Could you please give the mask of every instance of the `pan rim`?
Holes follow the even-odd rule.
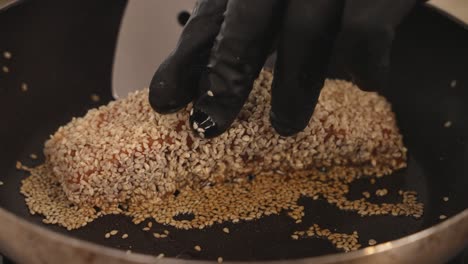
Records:
[[[342,253],[329,254],[315,257],[292,259],[286,261],[311,262],[319,264],[356,260],[389,252],[410,245],[411,243],[424,240],[433,235],[441,233],[453,228],[460,227],[459,230],[468,230],[468,208],[442,222],[430,227],[409,235],[371,247],[367,247],[356,251],[344,254]],[[97,255],[101,255],[134,263],[154,263],[162,261],[155,256],[137,253],[129,255],[124,251],[95,243],[68,236],[51,230],[46,227],[33,223],[1,207],[0,208],[0,223],[7,223],[9,222],[17,224],[29,232],[32,232],[42,237],[46,237],[74,248],[79,248]],[[468,29],[467,24],[454,19],[454,17],[434,6],[428,5],[439,12],[444,16]],[[0,5],[0,12],[22,2],[21,0],[7,0],[5,5]],[[164,259],[165,263],[179,262],[181,259],[169,257]],[[258,263],[281,263],[285,260],[273,260],[271,261],[255,261]],[[205,260],[183,260],[192,263],[205,263]],[[7,239],[0,232],[0,239]],[[243,261],[226,261],[233,263],[238,263]],[[465,245],[468,241],[465,238]]]
[[[20,3],[25,0],[2,0],[4,1],[0,1],[0,12],[2,12]]]
[[[442,222],[430,227],[404,237],[373,246],[365,247],[356,251],[345,253],[336,253],[313,257],[282,260],[260,261],[255,261],[255,263],[282,263],[285,261],[289,261],[309,263],[312,262],[317,264],[334,263],[361,259],[389,252],[409,245],[412,243],[427,239],[431,236],[436,235],[450,229],[456,229],[464,233],[468,233],[468,208]],[[95,254],[125,261],[132,263],[151,263],[162,262],[157,256],[137,253],[128,254],[124,251],[88,241],[83,240],[65,235],[51,230],[47,228],[30,222],[0,207],[0,223],[10,221],[21,226],[23,230],[34,233],[41,237],[46,237],[57,242],[88,252]],[[169,263],[183,261],[193,263],[206,263],[208,260],[188,260],[171,257],[165,257],[163,261]],[[226,263],[245,263],[253,261],[226,261]],[[468,241],[466,238],[465,245]]]

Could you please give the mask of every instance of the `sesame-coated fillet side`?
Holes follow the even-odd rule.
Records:
[[[189,106],[183,111],[170,115],[159,115],[153,111],[148,102],[148,90],[133,92],[126,98],[114,101],[105,106],[91,110],[83,118],[76,118],[61,128],[46,142],[45,149],[48,164],[61,184],[69,200],[77,204],[107,208],[114,208],[119,204],[131,200],[134,204],[149,198],[161,197],[184,187],[198,188],[214,183],[253,173],[298,171],[336,165],[344,165],[359,168],[363,175],[375,174],[380,176],[406,166],[406,150],[403,145],[390,104],[382,97],[374,93],[363,92],[349,82],[337,80],[327,80],[310,123],[304,131],[292,137],[282,138],[271,127],[269,123],[271,72],[263,71],[255,82],[253,90],[238,119],[227,132],[216,138],[208,140],[193,136],[188,125]]]

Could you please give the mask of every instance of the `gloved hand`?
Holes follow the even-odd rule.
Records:
[[[158,113],[173,113],[194,100],[194,109],[190,116],[190,124],[198,135],[208,138],[219,135],[228,129],[240,111],[252,88],[253,83],[270,52],[277,50],[277,58],[274,73],[270,119],[273,127],[281,136],[289,136],[301,131],[306,127],[313,112],[323,85],[330,58],[335,47],[341,66],[349,72],[359,86],[366,90],[378,90],[383,88],[387,82],[391,46],[396,27],[416,4],[417,0],[227,0],[199,0],[196,5],[175,49],[155,73],[150,86],[150,103]]]

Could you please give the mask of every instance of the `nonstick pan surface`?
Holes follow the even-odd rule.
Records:
[[[341,211],[323,201],[301,200],[306,209],[304,223],[296,224],[285,215],[266,217],[257,221],[235,224],[222,224],[203,230],[180,231],[160,224],[153,227],[154,231],[170,230],[169,240],[155,239],[150,232],[141,231],[146,224],[133,225],[130,218],[119,216],[106,216],[77,231],[67,231],[63,228],[42,224],[40,216],[31,216],[19,191],[20,183],[28,174],[14,169],[17,159],[29,167],[43,163],[42,149],[44,141],[59,127],[75,116],[82,116],[89,109],[111,101],[111,69],[119,23],[126,3],[122,0],[80,1],[27,1],[0,14],[0,51],[9,50],[13,55],[13,59],[0,58],[0,64],[9,66],[10,73],[0,73],[0,179],[4,184],[0,189],[0,206],[19,217],[57,232],[110,247],[153,255],[163,253],[167,256],[189,259],[216,259],[220,255],[226,260],[270,260],[303,258],[338,252],[326,240],[314,239],[293,240],[289,237],[293,231],[304,229],[315,223],[323,227],[345,233],[359,232],[361,245],[366,246],[369,239],[374,239],[380,243],[400,238],[440,223],[439,215],[453,216],[465,210],[468,204],[468,149],[466,144],[468,116],[468,31],[429,8],[421,7],[414,11],[399,29],[394,47],[391,89],[383,92],[393,103],[406,144],[410,152],[408,168],[378,180],[374,186],[366,178],[353,183],[349,198],[359,198],[363,190],[373,192],[379,188],[387,188],[391,193],[377,202],[394,202],[400,189],[417,191],[421,202],[425,204],[424,216],[418,220],[407,217],[382,216],[360,217],[356,214]],[[104,234],[114,229],[130,234],[126,241],[119,238],[105,239]],[[101,99],[97,104],[90,99],[90,94],[98,94]],[[21,92],[21,82],[26,82],[29,88],[27,92]],[[28,158],[31,153],[40,154],[38,161]],[[332,69],[331,76],[340,77],[340,72]],[[231,231],[228,236],[221,231],[227,226]],[[195,244],[203,247],[201,253],[194,250]],[[443,127],[446,121],[453,122],[450,128]],[[448,202],[443,201],[443,197],[450,197]],[[455,79],[456,86],[450,86]]]

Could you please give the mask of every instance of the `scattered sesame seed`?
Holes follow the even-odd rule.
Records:
[[[361,194],[366,198],[370,198],[371,195],[370,194],[368,191],[366,191]]]
[[[212,91],[210,90],[208,90],[207,93],[208,96],[213,97],[214,95]]]
[[[7,66],[3,66],[2,69],[3,72],[5,73],[9,73],[10,71],[10,70]]]
[[[165,235],[169,235],[170,232],[167,230],[165,230],[163,231]]]
[[[4,185],[4,182],[2,181],[0,181],[0,186]]]
[[[443,197],[443,201],[447,202],[448,200],[449,202],[449,197]]]
[[[22,163],[19,161],[17,161],[16,164],[16,169],[21,170],[22,168]]]
[[[447,218],[447,216],[445,215],[441,215],[440,214],[439,219],[443,220]]]
[[[373,239],[370,239],[368,242],[369,245],[372,246],[376,245],[377,243],[377,241]]]
[[[105,238],[110,238],[111,234],[110,233],[106,233],[105,236]]]
[[[21,83],[20,90],[23,92],[27,92],[28,90],[28,85],[25,83]]]
[[[166,256],[162,253],[160,253],[157,257],[157,259],[161,259],[165,257]]]
[[[218,257],[217,260],[218,263],[222,263],[223,262],[223,258],[222,257]]]
[[[32,155],[31,153],[29,157],[32,159],[35,160],[39,157],[36,155],[36,154],[32,153]]]
[[[123,234],[122,237],[122,239],[125,239],[129,237],[129,235],[127,234]]]
[[[388,194],[388,190],[384,188],[385,189],[380,189],[376,190],[375,194],[378,196],[382,196],[381,197],[386,195]]]
[[[62,127],[46,142],[44,151],[47,163],[31,169],[31,175],[23,181],[21,188],[30,211],[44,215],[44,223],[58,224],[70,230],[77,229],[103,215],[119,213],[130,216],[135,224],[141,224],[147,219],[180,229],[204,229],[215,223],[249,221],[286,212],[295,221],[301,221],[305,214],[304,207],[297,204],[301,196],[320,198],[341,210],[351,211],[362,216],[377,214],[411,216],[422,215],[424,209],[415,192],[403,191],[401,202],[383,205],[361,200],[347,200],[349,185],[363,175],[381,177],[406,166],[406,152],[389,104],[380,95],[361,92],[356,86],[344,81],[327,80],[310,125],[296,137],[282,138],[271,129],[268,120],[263,117],[269,112],[271,73],[262,72],[238,119],[226,133],[207,142],[182,131],[174,129],[187,121],[188,111],[181,111],[173,115],[163,116],[155,114],[148,102],[148,90],[138,91],[129,96],[88,112],[85,117],[73,119],[70,123]],[[296,236],[315,234],[331,240],[332,230],[314,228]],[[192,220],[175,221],[174,216],[189,212],[195,216]],[[353,250],[360,244],[340,244],[343,251]],[[359,147],[363,155],[355,156],[356,142],[360,142]],[[265,199],[265,193],[276,191],[275,198]],[[118,188],[109,188],[109,182],[115,182]],[[389,131],[384,139],[381,132],[383,128]],[[248,174],[254,174],[255,178],[246,180]],[[357,235],[349,235],[350,243]],[[69,208],[70,202],[80,205]],[[331,131],[323,130],[324,126],[330,127]],[[371,159],[375,160],[375,166],[371,166]],[[177,190],[181,192],[176,196],[172,195]],[[83,142],[88,142],[88,147],[83,147]],[[78,206],[80,214],[75,214]],[[288,153],[285,149],[295,150]]]
[[[197,122],[193,122],[193,129],[196,130],[198,129],[198,123]]]
[[[12,53],[8,51],[4,51],[3,53],[3,57],[6,59],[11,59],[12,57]]]
[[[157,233],[153,233],[153,236],[156,238],[161,238],[161,234]]]
[[[127,254],[131,254],[133,252],[131,250],[127,250],[126,253]]]
[[[111,236],[118,234],[118,230],[112,230],[111,232],[110,230],[110,235],[113,235]]]
[[[197,245],[193,248],[197,251],[199,252],[203,249],[198,245]]]
[[[358,242],[359,236],[355,230],[352,234],[340,233],[335,233],[328,229],[322,229],[318,224],[314,224],[306,230],[300,231],[295,231],[291,237],[294,239],[313,237],[325,238],[335,246],[336,248],[346,252],[351,251],[357,250],[362,246],[356,242]]]
[[[192,116],[194,112],[194,111],[193,107],[190,111],[190,116]]]
[[[150,228],[154,225],[153,224],[150,220],[147,224],[147,227]]]
[[[230,232],[229,228],[225,227],[223,229],[224,234],[225,233],[230,233]]]
[[[290,236],[292,237],[291,238],[294,240],[298,240],[299,238],[299,236],[294,234]]]
[[[376,182],[377,181],[373,178],[371,178],[370,181],[371,184],[375,184]]]
[[[444,123],[444,127],[447,128],[451,127],[452,126],[452,122],[451,121],[447,121]]]
[[[91,96],[90,97],[93,102],[99,102],[100,100],[100,96],[96,94],[91,94]]]
[[[149,227],[145,227],[144,229],[143,227],[143,231],[149,231],[151,229]]]
[[[450,84],[451,87],[453,88],[457,86],[457,80],[452,80]]]

